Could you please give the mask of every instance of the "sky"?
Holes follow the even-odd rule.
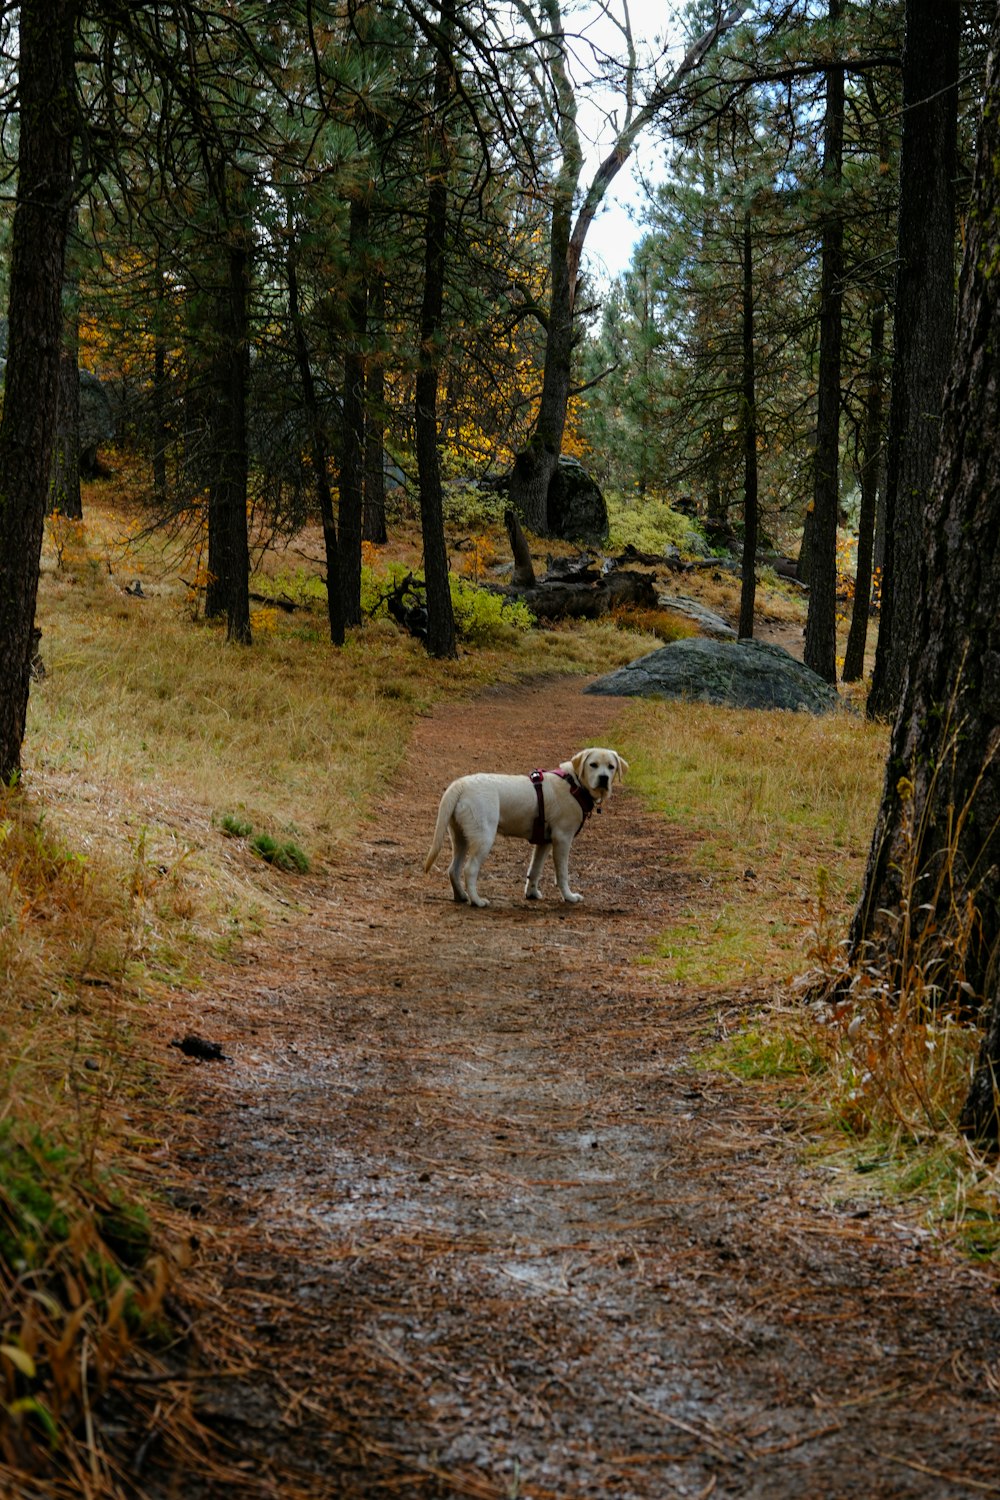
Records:
[[[644,171],[654,183],[664,176],[664,149],[650,131],[640,139],[635,150],[613,181],[604,204],[588,233],[584,254],[588,269],[599,282],[606,283],[628,268],[634,248],[643,235],[646,196],[640,182],[640,172]],[[672,14],[678,7],[678,0],[627,0],[634,38],[642,56],[660,41],[679,43],[682,29]],[[591,174],[606,152],[612,136],[598,133],[598,114],[582,116],[581,125],[597,136],[588,157],[588,169]],[[588,33],[597,44],[618,55],[621,51],[615,28],[599,16],[588,25]],[[608,0],[619,7],[622,0]]]

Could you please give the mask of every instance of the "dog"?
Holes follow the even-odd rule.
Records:
[[[490,903],[478,893],[478,876],[498,834],[528,840],[536,845],[528,868],[524,894],[527,900],[542,899],[539,882],[548,853],[551,848],[559,892],[567,903],[576,904],[584,899],[569,886],[568,863],[571,845],[593,807],[600,809],[616,779],[622,780],[629,764],[614,750],[593,747],[581,751],[554,770],[523,775],[478,773],[458,778],[449,785],[441,798],[433,840],[425,861],[425,873],[431,871],[448,833],[453,851],[449,874],[455,901],[485,908]]]

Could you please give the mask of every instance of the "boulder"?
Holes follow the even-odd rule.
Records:
[[[794,710],[822,714],[844,707],[836,689],[778,645],[754,640],[718,641],[695,637],[663,647],[590,684],[585,691],[601,695],[646,696],[690,700],[741,708]]]
[[[567,540],[601,545],[606,539],[609,531],[608,514],[603,494],[596,481],[577,460],[561,455],[557,469],[551,480],[548,493],[548,534]]]
[[[657,600],[659,607],[681,615],[696,625],[702,634],[720,639],[733,640],[737,638],[737,631],[720,616],[696,600],[683,594],[661,594]]]

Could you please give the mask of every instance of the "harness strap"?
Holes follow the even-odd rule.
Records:
[[[529,842],[534,845],[542,844],[550,842],[545,823],[543,793],[544,777],[546,773],[539,768],[529,773],[529,778],[535,788],[537,801],[537,813],[533,823]],[[568,782],[571,794],[582,811],[582,821],[577,833],[581,832],[585,824],[595,807],[595,801],[588,789],[571,774],[561,769],[556,769],[547,774],[557,775]]]

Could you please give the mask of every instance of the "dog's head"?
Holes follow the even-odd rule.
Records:
[[[570,764],[577,779],[594,797],[600,803],[608,796],[615,778],[622,780],[629,764],[616,752],[607,748],[592,747],[581,751],[572,757]]]

